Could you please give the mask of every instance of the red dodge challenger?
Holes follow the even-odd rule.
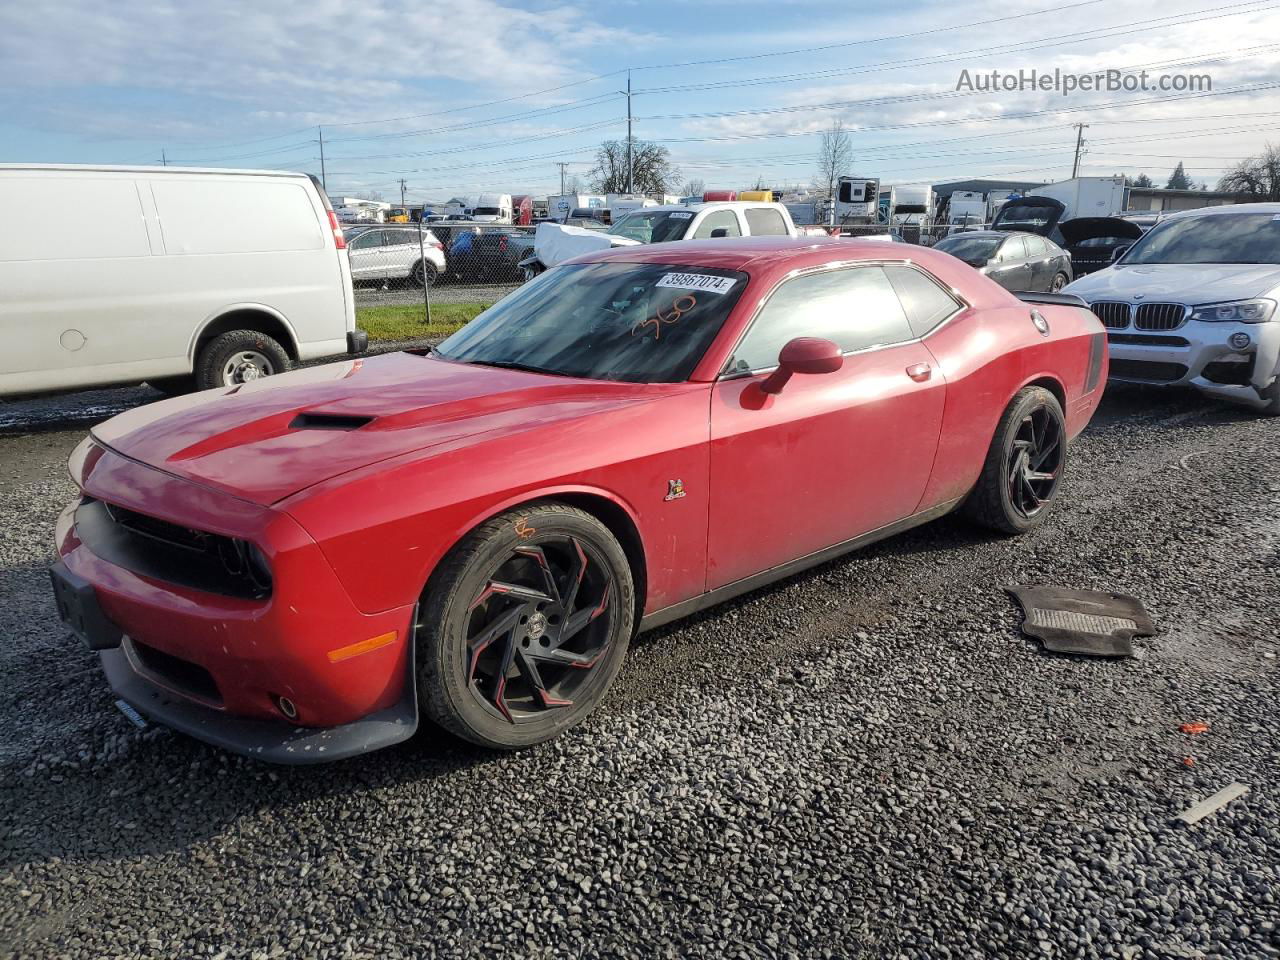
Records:
[[[100,658],[112,690],[141,714],[215,745],[286,764],[337,759],[408,739],[422,717],[486,747],[515,748],[547,740],[584,719],[607,691],[633,635],[956,509],[1003,533],[1023,533],[1043,522],[1062,480],[1071,440],[1097,408],[1108,372],[1104,330],[1074,296],[1011,294],[950,256],[913,246],[851,240],[759,237],[625,248],[576,259],[529,282],[435,348],[321,366],[137,408],[96,427],[69,464],[83,495],[61,515],[52,577],[60,615]]]

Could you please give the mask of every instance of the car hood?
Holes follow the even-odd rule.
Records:
[[[538,225],[535,232],[534,247],[536,255],[545,268],[549,268],[581,255],[607,250],[613,247],[639,245],[637,241],[601,231],[547,222]]]
[[[232,388],[206,391],[134,408],[92,429],[93,439],[120,454],[169,473],[263,505],[275,503],[326,479],[390,458],[447,443],[519,432],[655,399],[684,385],[648,385],[586,380],[457,363],[405,352],[308,368]]]
[[[1162,264],[1158,265],[1114,265],[1075,281],[1062,291],[1076,294],[1088,300],[1145,300],[1149,302],[1174,302],[1192,305],[1262,296],[1280,285],[1280,268],[1274,265],[1242,264]]]

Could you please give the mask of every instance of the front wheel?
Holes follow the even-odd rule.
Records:
[[[419,693],[424,712],[441,726],[467,740],[490,748],[513,749],[549,740],[580,722],[601,700],[621,665],[633,628],[635,599],[632,575],[623,550],[608,529],[594,516],[563,504],[547,503],[504,514],[480,526],[450,552],[424,593],[417,637]]]
[[[1011,401],[997,427],[978,482],[966,501],[963,510],[975,523],[1006,534],[1021,534],[1033,530],[1045,521],[1065,471],[1067,460],[1065,419],[1060,403],[1052,393],[1041,387],[1024,387]]]
[[[411,282],[415,287],[432,286],[436,281],[438,272],[434,265],[421,261],[414,266],[411,275]]]

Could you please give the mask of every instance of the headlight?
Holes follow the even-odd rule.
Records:
[[[1253,323],[1267,322],[1276,309],[1276,302],[1268,299],[1256,299],[1203,305],[1194,308],[1190,319],[1204,321],[1231,321]]]

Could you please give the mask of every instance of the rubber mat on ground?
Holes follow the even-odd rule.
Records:
[[[1155,627],[1140,601],[1128,595],[1045,586],[1020,586],[1008,590],[1024,610],[1023,632],[1040,640],[1046,650],[1059,653],[1108,657],[1125,657],[1134,655],[1132,641],[1135,636],[1155,635]]]

